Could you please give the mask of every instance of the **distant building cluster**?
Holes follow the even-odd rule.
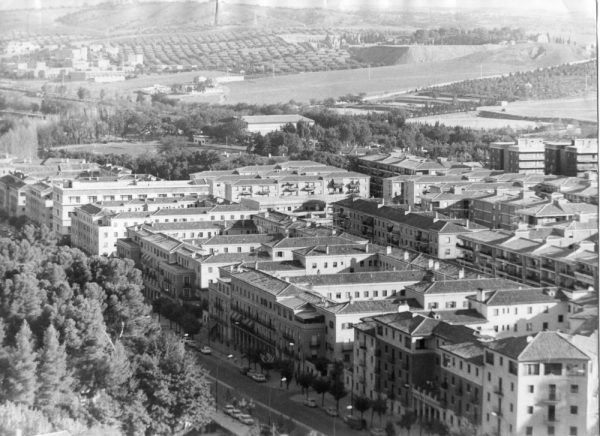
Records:
[[[329,372],[336,361],[344,366],[344,383],[354,397],[384,398],[393,414],[415,413],[419,420],[438,420],[457,431],[472,426],[480,433],[515,435],[553,434],[578,436],[598,433],[598,327],[598,197],[597,170],[587,166],[572,166],[560,153],[573,153],[581,163],[591,142],[575,140],[565,144],[530,140],[493,146],[505,153],[496,160],[520,171],[486,168],[477,163],[456,163],[399,155],[371,155],[358,159],[358,173],[310,161],[297,161],[191,174],[190,180],[168,181],[116,167],[66,160],[20,161],[8,158],[0,162],[0,206],[10,217],[24,216],[46,226],[88,254],[130,258],[142,273],[145,296],[151,301],[166,298],[204,306],[203,322],[211,338],[244,353],[255,350],[293,361],[297,371],[317,372],[324,364]],[[549,163],[549,150],[559,155],[558,162]],[[248,119],[260,128],[272,128],[256,119]],[[547,164],[556,170],[562,174],[544,174]]]
[[[142,53],[123,52],[118,47],[96,43],[72,45],[46,45],[42,47],[35,43],[24,41],[9,41],[4,48],[4,54],[11,58],[2,64],[5,72],[12,75],[16,78],[36,78],[36,79],[81,81],[90,80],[97,82],[112,82],[125,80],[127,76],[132,75],[137,67],[144,65],[144,57]]]

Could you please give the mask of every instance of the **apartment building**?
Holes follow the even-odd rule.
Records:
[[[535,286],[556,286],[571,290],[593,288],[598,290],[598,254],[593,241],[584,235],[598,231],[593,229],[594,223],[578,223],[574,222],[548,229],[543,229],[541,237],[536,237],[535,232],[530,233],[526,230],[514,232],[494,231],[486,231],[462,234],[458,237],[462,256],[459,260],[461,264],[498,277],[504,277]]]
[[[586,139],[574,139],[567,141],[545,142],[545,168],[546,174],[553,174],[562,175],[570,177],[581,177],[588,172],[598,172],[598,138],[588,138]]]
[[[544,141],[540,138],[518,138],[517,143],[509,142],[494,142],[490,144],[490,168],[511,173],[545,174],[545,146]]]
[[[541,203],[528,207],[522,208],[517,211],[521,221],[533,226],[537,226],[573,220],[577,216],[582,220],[598,219],[598,206],[586,203],[574,203],[569,201],[560,193],[553,193],[549,195],[549,202]]]
[[[483,433],[524,436],[537,434],[564,435],[572,436],[598,434],[597,398],[598,374],[597,366],[590,355],[574,344],[572,339],[565,335],[554,331],[543,331],[529,336],[511,337],[485,343],[483,397],[483,418],[481,428]]]
[[[0,208],[11,217],[18,217],[26,214],[26,194],[30,187],[35,182],[32,178],[24,179],[11,174],[9,174],[4,176],[0,177]]]
[[[53,229],[58,235],[69,236],[71,232],[71,217],[76,207],[99,201],[129,201],[135,198],[140,199],[152,198],[183,197],[191,194],[208,195],[208,185],[201,185],[188,181],[165,181],[147,178],[139,179],[131,177],[108,181],[94,180],[69,180],[53,185]]]
[[[509,191],[497,189],[494,194],[471,199],[469,203],[469,210],[468,215],[469,219],[480,225],[493,229],[497,228],[511,230],[517,227],[522,218],[519,211],[540,205],[544,205],[550,203],[547,199],[537,196],[534,191],[526,190],[522,190],[517,193],[513,191]]]
[[[358,158],[357,162],[358,166],[358,171],[371,177],[371,195],[380,199],[383,195],[384,180],[391,177],[400,176],[446,175],[449,169],[447,167],[436,161],[426,159],[395,152],[397,153],[385,154],[369,155]]]
[[[440,259],[449,259],[458,257],[459,253],[456,248],[457,235],[474,231],[481,230],[480,226],[476,229],[467,222],[463,222],[440,217],[437,212],[429,213],[412,213],[396,207],[386,206],[382,203],[374,201],[359,199],[347,199],[334,204],[334,224],[344,231],[369,239],[376,243],[401,247],[405,247],[430,254]]]
[[[52,226],[52,210],[53,206],[52,193],[53,190],[51,184],[41,182],[30,185],[29,189],[25,191],[25,215],[32,221],[38,225],[45,225],[50,229]]]

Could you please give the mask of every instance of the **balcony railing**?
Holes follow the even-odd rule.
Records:
[[[556,392],[550,392],[550,393],[539,400],[539,403],[556,403],[560,401],[561,397],[560,393]]]
[[[493,390],[494,394],[501,396],[505,395],[504,394],[504,391],[502,387],[498,386],[494,386]]]

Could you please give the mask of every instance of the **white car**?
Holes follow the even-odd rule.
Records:
[[[200,352],[203,354],[208,355],[212,354],[212,349],[208,346],[204,346],[200,348]]]
[[[248,425],[253,425],[254,423],[254,422],[253,418],[249,415],[245,414],[240,414],[242,415],[238,415],[237,419],[242,423]]]
[[[308,407],[314,408],[318,406],[317,405],[316,401],[312,398],[308,398],[304,400],[303,404]]]
[[[256,382],[263,383],[261,382],[266,382],[266,378],[264,374],[258,373],[256,373],[252,375],[252,379]]]
[[[232,411],[236,410],[234,406],[229,404],[224,406],[223,411],[225,414],[230,415],[232,414]]]

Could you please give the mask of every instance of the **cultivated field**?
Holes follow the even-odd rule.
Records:
[[[522,120],[514,120],[479,117],[477,110],[464,113],[444,114],[431,116],[410,118],[405,121],[408,123],[434,124],[439,123],[448,126],[459,126],[474,129],[493,129],[509,127],[516,130],[526,129],[538,127],[549,124],[545,123]]]
[[[552,118],[561,118],[572,119],[591,122],[597,122],[597,113],[598,103],[596,94],[588,94],[582,97],[555,99],[549,100],[510,102],[504,109],[497,106],[481,107],[480,110],[484,110],[501,114],[513,115],[527,117]]]

